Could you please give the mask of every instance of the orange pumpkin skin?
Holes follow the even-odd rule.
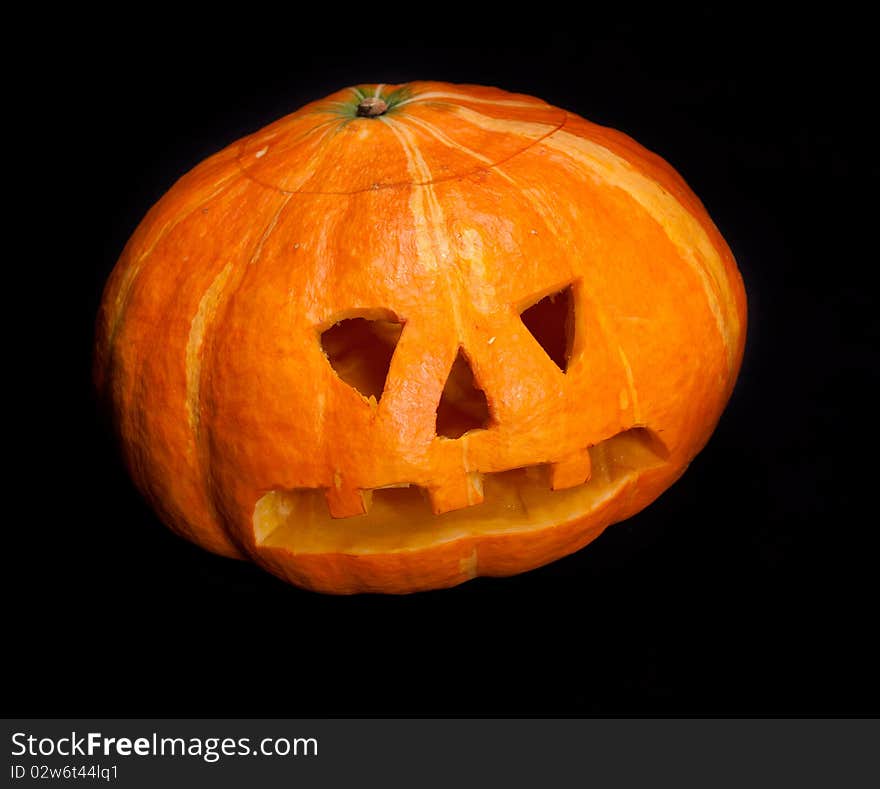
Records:
[[[746,296],[733,256],[696,196],[668,164],[629,138],[533,98],[491,88],[427,82],[347,89],[305,107],[212,156],[178,181],[146,216],[126,246],[107,284],[98,318],[94,380],[107,399],[132,478],[166,524],[210,551],[255,562],[294,584],[323,592],[406,592],[454,585],[479,575],[502,576],[534,568],[579,549],[612,524],[640,511],[676,480],[707,441],[731,393],[742,359],[746,322]],[[403,324],[378,405],[339,378],[321,347],[321,333],[341,320],[359,315]],[[456,439],[436,435],[436,412],[452,363],[461,349],[489,405],[490,424]],[[570,285],[574,305],[574,325],[565,372],[550,359],[519,318],[523,308]],[[409,497],[401,516],[360,515],[378,505],[384,514],[417,489],[426,493],[425,514],[409,519],[417,504]],[[371,95],[383,99],[388,109],[376,117],[359,117],[356,106]],[[526,481],[511,469],[540,468],[544,482]]]

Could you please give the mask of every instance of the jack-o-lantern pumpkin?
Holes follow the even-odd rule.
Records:
[[[669,165],[625,136],[532,98],[486,87],[418,83],[348,89],[305,107],[216,154],[183,177],[150,211],[125,248],[105,290],[98,323],[95,380],[110,401],[129,472],[162,519],[178,533],[219,554],[247,558],[297,585],[328,592],[403,592],[454,585],[478,575],[509,575],[544,564],[583,547],[607,526],[641,510],[677,479],[711,434],[734,385],[744,347],[746,298],[732,254],[698,200]]]

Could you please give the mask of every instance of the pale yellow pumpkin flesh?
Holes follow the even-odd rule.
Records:
[[[366,553],[412,549],[460,537],[531,530],[547,525],[567,522],[590,513],[615,494],[637,472],[664,464],[664,450],[658,439],[646,429],[634,427],[591,448],[592,476],[585,484],[565,490],[551,491],[544,466],[537,466],[484,475],[484,503],[435,516],[421,489],[410,486],[373,491],[372,504],[367,514],[343,519],[331,519],[322,490],[271,491],[259,499],[254,512],[254,532],[259,545],[289,549],[296,553],[322,553],[327,552]]]

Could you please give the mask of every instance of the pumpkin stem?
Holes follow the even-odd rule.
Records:
[[[387,111],[388,107],[387,103],[383,99],[376,97],[369,97],[361,100],[357,107],[357,115],[363,117],[376,117],[382,115]]]

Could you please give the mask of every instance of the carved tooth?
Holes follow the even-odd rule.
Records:
[[[574,487],[585,483],[591,476],[592,468],[590,455],[588,449],[584,448],[550,465],[550,482],[552,490],[559,490]]]
[[[435,487],[429,487],[428,492],[434,514],[438,514],[482,503],[483,497],[482,475],[478,472],[470,472],[446,481],[443,485]]]
[[[325,490],[325,497],[331,517],[336,518],[345,518],[365,514],[369,511],[372,501],[372,491],[354,488],[338,487],[334,486]]]

